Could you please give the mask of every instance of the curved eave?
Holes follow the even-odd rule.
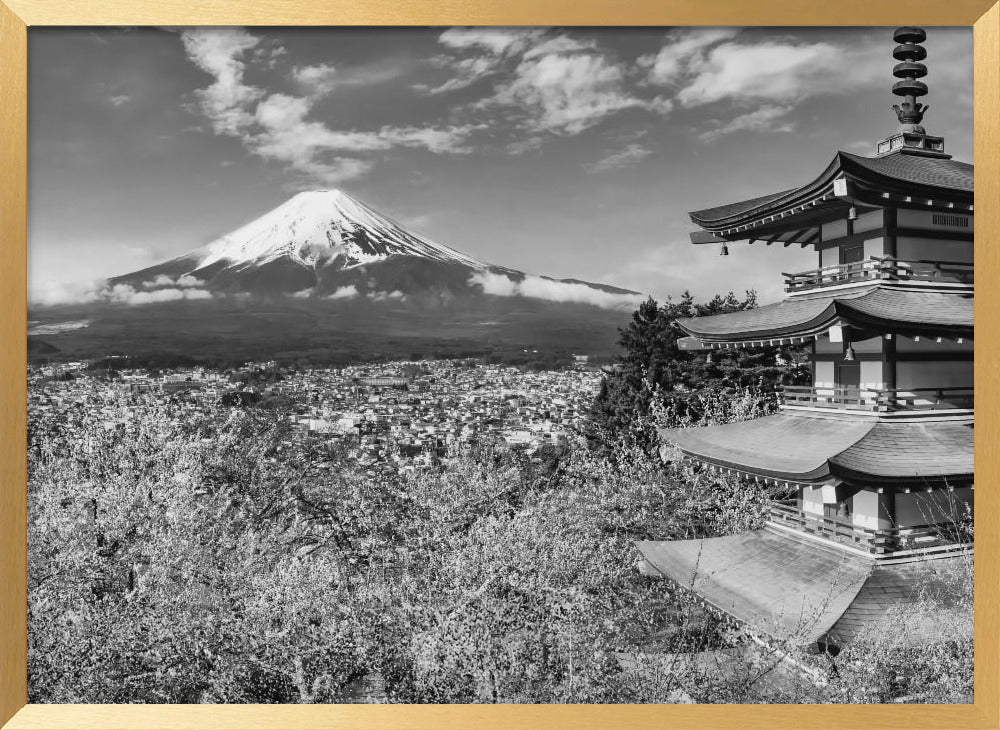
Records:
[[[865,332],[909,336],[972,338],[974,331],[974,296],[968,292],[950,293],[916,291],[884,286],[875,286],[849,294],[796,298],[752,309],[713,316],[679,319],[676,323],[681,330],[708,346],[761,343],[810,337],[823,333],[836,324],[846,325]]]
[[[896,565],[877,565],[864,558],[817,546],[815,542],[775,533],[765,529],[731,536],[675,541],[642,541],[635,544],[646,563],[660,575],[701,596],[708,603],[777,640],[803,646],[826,640],[842,646],[860,638],[871,623],[881,620],[896,607],[918,601],[925,594],[917,588],[932,586],[938,598],[936,622],[898,625],[896,640],[911,646],[920,646],[940,640],[936,628],[954,614],[955,577],[966,556],[953,556]]]
[[[703,229],[732,240],[762,235],[771,228],[800,229],[811,227],[825,218],[830,220],[841,215],[850,203],[833,196],[834,179],[843,176],[856,187],[879,194],[870,199],[871,204],[891,204],[904,206],[925,207],[929,199],[939,207],[955,205],[972,206],[971,165],[949,160],[937,160],[909,155],[894,156],[888,161],[884,158],[867,158],[839,151],[826,169],[813,181],[801,187],[743,201],[689,213],[691,220]],[[882,200],[881,194],[889,195],[888,199]]]
[[[812,485],[840,481],[890,487],[936,486],[967,484],[973,480],[973,428],[971,418],[964,421],[930,421],[923,423],[901,423],[835,413],[784,413],[737,423],[682,429],[664,429],[659,432],[661,439],[674,445],[686,455],[707,464],[766,479]]]
[[[924,423],[876,423],[868,434],[853,445],[829,460],[831,473],[847,481],[855,481],[873,478],[884,484],[915,483],[932,487],[970,483],[974,477],[973,420],[945,421]]]

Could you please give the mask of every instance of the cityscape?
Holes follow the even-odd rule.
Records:
[[[448,455],[488,441],[533,453],[546,446],[564,446],[585,429],[602,372],[587,364],[587,356],[578,356],[575,366],[559,370],[527,371],[518,367],[486,364],[472,360],[432,361],[403,361],[386,365],[356,366],[323,370],[282,370],[272,362],[247,363],[245,368],[232,372],[194,368],[155,372],[128,368],[124,359],[115,370],[91,370],[88,362],[70,362],[54,366],[32,366],[29,370],[29,420],[35,432],[59,428],[64,439],[71,439],[77,419],[95,419],[104,430],[125,430],[137,420],[176,426],[206,420],[224,422],[230,414],[267,400],[282,402],[282,414],[288,421],[287,447],[315,444],[343,445],[349,462],[367,470],[409,470],[440,465]]]

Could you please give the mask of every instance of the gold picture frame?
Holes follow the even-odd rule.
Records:
[[[26,321],[27,27],[51,25],[660,25],[973,25],[975,53],[975,151],[978,194],[976,263],[981,283],[1000,284],[1000,6],[991,0],[844,0],[834,3],[803,3],[792,0],[762,0],[750,4],[731,0],[650,0],[625,4],[596,0],[477,0],[448,3],[431,0],[406,0],[366,4],[336,0],[88,0],[0,0],[0,340],[0,724],[12,730],[35,728],[258,728],[381,727],[404,728],[472,727],[699,728],[1000,728],[1000,555],[997,532],[1000,523],[1000,492],[993,483],[1000,472],[1000,456],[989,447],[1000,442],[1000,408],[994,409],[995,385],[1000,391],[1000,358],[993,357],[990,343],[1000,330],[1000,286],[981,286],[976,321],[981,342],[974,372],[981,405],[976,432],[976,470],[982,486],[977,493],[978,547],[975,564],[975,703],[970,705],[784,706],[735,706],[713,705],[640,706],[280,705],[26,705]]]

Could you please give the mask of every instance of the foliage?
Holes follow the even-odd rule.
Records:
[[[634,539],[684,537],[746,527],[733,516],[747,513],[747,492],[734,482],[719,482],[682,465],[664,471],[639,450],[621,448],[613,462],[576,445],[537,458],[489,444],[451,456],[444,468],[407,475],[371,475],[343,465],[317,471],[310,464],[332,455],[295,450],[271,412],[238,410],[223,425],[181,428],[136,417],[113,429],[84,412],[74,417],[72,442],[44,432],[33,433],[29,498],[29,680],[32,702],[322,702],[350,700],[366,677],[383,677],[385,698],[400,701],[612,702],[668,699],[678,681],[643,689],[617,664],[616,653],[651,647],[705,646],[720,643],[719,622],[666,582],[645,578],[635,570]]]
[[[686,291],[678,303],[668,299],[662,306],[650,297],[637,309],[628,325],[620,330],[620,343],[623,353],[613,367],[606,369],[593,410],[593,422],[601,440],[624,440],[650,449],[658,441],[651,426],[676,426],[729,421],[768,413],[776,409],[775,388],[780,385],[806,383],[809,376],[802,348],[782,347],[759,350],[717,350],[710,353],[680,349],[678,342],[685,334],[675,324],[678,319],[746,310],[756,307],[756,295],[750,291],[742,301],[731,292],[699,305]]]
[[[763,680],[781,673],[777,653],[757,648],[731,619],[705,608],[682,588],[637,572],[635,540],[687,539],[759,529],[770,494],[760,486],[710,474],[688,461],[662,464],[639,445],[618,442],[602,453],[579,442],[530,454],[489,443],[451,453],[440,468],[404,473],[365,470],[342,459],[342,451],[325,443],[290,439],[288,417],[277,411],[255,408],[156,420],[126,401],[115,419],[71,406],[31,421],[29,434],[28,681],[31,702],[344,702],[366,698],[407,702],[794,702],[962,701],[971,691],[971,568],[955,579],[960,587],[927,591],[920,604],[900,610],[831,662],[835,672],[825,687],[802,688]],[[758,406],[749,391],[729,404],[718,394],[700,394],[702,418],[743,418]],[[896,627],[922,622],[931,642],[918,649],[899,641]],[[652,407],[650,423],[670,417]],[[935,607],[950,602],[944,623]]]

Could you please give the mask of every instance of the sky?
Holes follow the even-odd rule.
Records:
[[[29,201],[28,252],[29,300],[40,303],[69,302],[100,280],[149,266],[197,248],[272,209],[300,190],[339,188],[420,233],[481,260],[537,274],[617,285],[665,299],[689,290],[701,299],[731,290],[755,289],[763,301],[780,298],[781,272],[814,268],[815,252],[735,243],[725,259],[715,246],[691,246],[689,211],[762,195],[811,182],[840,150],[871,156],[877,141],[894,130],[891,28],[253,28],[29,28]],[[972,28],[928,28],[927,131],[945,137],[946,150],[959,160],[973,161]]]

